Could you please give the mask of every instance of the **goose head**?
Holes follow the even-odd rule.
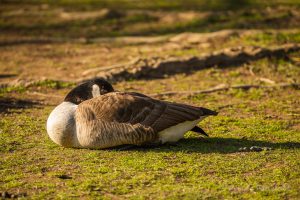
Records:
[[[100,78],[96,78],[96,79],[91,80],[83,83],[72,89],[66,96],[64,100],[64,102],[70,102],[77,105],[86,100],[114,91],[114,89],[110,83],[105,80]]]

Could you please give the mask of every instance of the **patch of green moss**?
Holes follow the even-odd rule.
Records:
[[[74,87],[75,85],[75,83],[65,82],[61,81],[49,80],[45,80],[43,81],[39,81],[32,84],[31,86],[44,87],[54,89],[60,89]]]
[[[17,92],[21,93],[25,91],[26,89],[26,87],[22,86],[10,86],[6,87],[1,87],[0,90],[0,94],[4,94],[12,92]]]
[[[71,149],[59,147],[49,139],[44,128],[45,121],[52,107],[29,110],[23,113],[14,113],[1,119],[1,151],[2,157],[0,171],[1,182],[0,189],[13,192],[18,188],[23,188],[31,198],[111,198],[112,196],[120,198],[143,198],[156,197],[177,199],[197,197],[202,198],[234,198],[238,197],[249,198],[274,198],[281,197],[296,198],[299,194],[297,189],[299,186],[297,169],[299,168],[299,131],[295,130],[292,125],[298,122],[289,120],[266,118],[259,112],[253,112],[249,115],[249,108],[256,110],[255,106],[246,102],[233,108],[237,115],[231,116],[226,108],[216,117],[210,117],[199,124],[210,134],[211,138],[203,138],[196,134],[189,132],[186,137],[174,146],[165,145],[154,148],[135,148],[127,151],[107,150]],[[240,147],[250,147],[252,146],[271,147],[272,151],[252,152],[239,152]],[[236,100],[261,101],[270,109],[277,109],[270,104],[268,99],[253,100],[246,94]],[[209,95],[204,95],[198,101],[206,101]],[[9,176],[5,175],[13,171],[14,175]],[[15,147],[11,146],[13,142],[17,142]],[[287,99],[294,97],[286,95]]]
[[[233,39],[233,40],[237,40],[241,41],[242,38],[243,43],[250,45],[262,46],[266,46],[272,44],[276,44],[295,43],[299,43],[300,41],[300,35],[298,32],[294,33],[283,33],[285,32],[280,33],[276,33],[268,32],[270,33],[265,32],[267,33],[259,33],[245,36],[245,37]]]

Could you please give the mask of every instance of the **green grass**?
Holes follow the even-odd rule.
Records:
[[[243,36],[242,39],[243,43],[246,45],[259,46],[267,46],[276,44],[295,43],[299,43],[300,41],[300,33],[297,32],[293,33],[294,32],[290,33],[280,33],[264,32],[266,33],[261,33],[250,35]],[[241,38],[232,38],[232,42],[235,43],[242,40],[241,39]]]
[[[158,9],[163,10],[225,10],[230,9],[234,10],[239,9],[245,7],[257,7],[272,6],[280,4],[283,5],[299,5],[300,3],[294,0],[271,0],[267,2],[264,2],[256,0],[226,0],[228,1],[216,0],[210,1],[208,2],[204,0],[156,0],[148,1],[130,0],[132,1],[124,0],[103,0],[99,1],[95,0],[78,0],[74,1],[70,0],[60,0],[54,2],[50,0],[30,0],[25,2],[18,0],[14,0],[12,1],[3,1],[4,3],[9,4],[15,3],[24,4],[49,4],[53,6],[64,6],[68,8],[79,9],[97,9],[105,7],[112,9],[120,8],[123,9],[133,9],[156,10]]]
[[[179,33],[184,31],[197,32],[210,32],[225,29],[293,29],[299,26],[299,15],[293,13],[298,13],[299,6],[298,2],[282,4],[270,3],[267,11],[263,5],[257,4],[252,1],[244,1],[245,4],[237,3],[233,1],[229,3],[221,3],[224,1],[219,1],[209,4],[203,1],[184,1],[179,0],[174,3],[175,8],[171,6],[165,12],[162,4],[172,5],[171,0],[166,3],[160,1],[149,3],[140,3],[140,1],[127,1],[123,4],[116,1],[105,1],[98,3],[91,1],[86,2],[84,1],[71,2],[59,1],[52,5],[49,1],[50,7],[44,10],[38,7],[34,7],[35,4],[40,4],[44,1],[37,1],[33,4],[24,4],[23,13],[14,15],[9,10],[0,16],[0,27],[6,35],[13,33],[17,35],[24,36],[70,38],[86,38],[105,37],[158,35]],[[197,8],[192,12],[202,14],[201,7],[206,7],[208,15],[203,17],[196,16],[192,18],[183,20],[175,20],[169,23],[161,21],[168,14],[176,14],[174,10],[185,5],[189,5],[193,8]],[[113,14],[104,17],[102,16],[87,18],[68,20],[63,20],[62,14],[76,12],[84,12],[89,12],[96,8],[110,8]],[[156,12],[164,12],[157,16],[153,11],[154,7],[161,8]],[[87,6],[86,10],[78,10],[73,8],[77,6],[80,8]],[[145,12],[135,12],[139,9],[145,9]],[[214,7],[218,7],[218,4],[220,8],[215,11]],[[57,7],[64,10],[58,12]],[[234,5],[241,5],[239,8]],[[122,9],[122,5],[127,9]],[[279,38],[284,40],[287,38]],[[4,12],[7,9],[3,8]]]
[[[208,132],[210,138],[204,138],[192,132],[187,133],[185,138],[174,145],[165,145],[154,148],[135,148],[127,150],[114,149],[106,150],[71,149],[58,146],[51,141],[47,135],[45,128],[46,118],[54,106],[41,106],[24,109],[10,109],[8,113],[1,113],[0,124],[1,129],[0,140],[0,152],[1,156],[0,167],[0,191],[7,191],[12,194],[26,193],[28,198],[34,199],[49,198],[86,198],[91,199],[98,198],[108,199],[117,198],[140,199],[207,199],[298,199],[300,195],[298,188],[300,184],[300,157],[299,101],[300,93],[295,87],[285,89],[268,89],[232,90],[210,94],[203,94],[190,97],[172,97],[167,100],[187,103],[211,108],[220,111],[219,115],[215,117],[210,117],[199,124]],[[165,91],[171,86],[177,89],[186,90],[192,86],[204,88],[220,79],[226,82],[253,81],[253,77],[245,76],[249,66],[222,69],[214,68],[202,70],[188,76],[181,75],[159,80],[135,80],[116,84],[115,87],[121,90],[132,87],[147,94],[156,91]],[[257,75],[271,78],[277,81],[298,76],[299,69],[296,65],[284,60],[266,59],[249,63],[257,67],[253,70]],[[240,148],[254,146],[273,148],[269,151],[253,152],[249,151],[241,152]],[[52,92],[56,92],[56,87],[52,87],[53,82],[46,81],[37,84],[42,87],[47,86]],[[287,69],[278,73],[277,68],[289,65]],[[296,70],[293,75],[289,74],[290,70]]]
[[[75,83],[66,82],[62,81],[50,80],[43,80],[45,81],[41,81],[35,82],[29,86],[34,87],[40,87],[54,89],[60,89],[74,87],[75,85]]]
[[[26,86],[22,85],[18,86],[4,86],[0,88],[0,95],[3,95],[14,92],[15,93],[23,93],[27,91],[28,90],[39,90],[43,88],[46,89],[61,89],[70,88],[75,86],[75,83],[69,82],[60,81],[47,79],[46,80],[34,82]]]
[[[5,87],[1,87],[0,90],[0,94],[3,94],[13,92],[18,92],[20,93],[25,91],[27,89],[23,86],[3,86]]]
[[[13,193],[18,189],[26,192],[30,198],[69,198],[73,197],[98,198],[109,198],[118,197],[135,199],[154,198],[188,199],[201,198],[227,198],[278,199],[287,198],[296,199],[300,195],[298,190],[300,182],[299,162],[300,150],[300,132],[292,127],[299,121],[266,118],[259,112],[252,112],[250,117],[242,117],[249,112],[248,107],[236,106],[230,108],[240,113],[231,116],[225,109],[219,116],[209,118],[200,124],[210,133],[211,138],[202,138],[193,133],[187,133],[186,139],[182,140],[174,146],[165,145],[157,148],[137,148],[125,151],[113,150],[98,150],[68,149],[57,146],[47,136],[44,123],[52,107],[25,110],[21,113],[13,113],[0,120],[1,127],[0,150],[2,157],[0,168],[1,183],[0,190],[7,190]],[[252,152],[239,152],[239,148],[252,146],[272,147],[272,151]],[[270,97],[262,102],[270,109],[274,109],[270,103],[276,95]],[[292,96],[288,96],[279,100],[283,102],[292,98]],[[241,104],[244,99],[236,98]],[[298,105],[290,104],[290,109]],[[249,101],[258,102],[262,100],[253,100]]]
[[[207,32],[226,29],[265,29],[263,32],[231,37],[223,40],[209,42],[209,47],[205,48],[193,45],[168,48],[164,43],[147,45],[85,44],[62,43],[58,44],[33,44],[29,43],[1,46],[1,69],[3,74],[14,73],[18,76],[23,70],[31,77],[39,79],[42,73],[49,79],[33,83],[27,86],[0,87],[0,192],[6,191],[11,194],[20,194],[21,199],[185,199],[300,199],[300,127],[299,88],[232,90],[196,95],[188,97],[183,95],[164,97],[166,100],[206,107],[219,111],[219,116],[206,118],[200,125],[211,137],[205,138],[189,131],[176,145],[164,145],[153,148],[139,147],[127,150],[116,148],[105,150],[73,149],[61,147],[53,143],[47,135],[45,128],[47,118],[52,109],[75,84],[71,82],[55,81],[56,73],[70,74],[70,78],[80,78],[81,72],[89,68],[125,62],[135,57],[176,56],[196,56],[229,47],[244,46],[252,46],[269,47],[275,45],[300,42],[298,24],[293,13],[299,10],[297,1],[271,1],[269,9],[264,8],[265,4],[252,0],[246,1],[238,7],[218,1],[212,1],[206,5],[204,1],[187,0],[163,1],[159,0],[149,1],[103,1],[85,0],[71,1],[67,0],[57,1],[40,0],[36,1],[3,1],[5,5],[0,6],[1,11],[12,11],[24,8],[25,12],[7,17],[2,13],[0,19],[1,39],[25,37],[92,37],[134,35],[156,35],[178,33],[185,31]],[[139,80],[135,79],[114,83],[115,88],[122,91],[137,91],[148,94],[170,91],[200,90],[214,87],[220,84],[271,84],[263,82],[258,78],[266,78],[278,83],[299,83],[300,72],[299,63],[300,53],[296,52],[283,58],[267,58],[249,62],[239,66],[216,66],[186,74],[178,74],[160,79]],[[120,15],[65,21],[57,21],[55,9],[62,8],[67,12],[88,11],[104,8],[114,9]],[[152,13],[158,9],[161,15],[188,10],[213,12],[203,17],[169,23],[161,23],[161,16]],[[266,147],[273,149],[257,152],[239,150],[253,146]],[[40,3],[49,3],[49,10],[39,9]],[[31,73],[30,68],[41,67],[38,74]],[[135,9],[143,9],[148,12],[136,12]],[[292,30],[274,31],[280,28]],[[42,93],[39,97],[35,92]],[[5,80],[10,78],[3,76]]]

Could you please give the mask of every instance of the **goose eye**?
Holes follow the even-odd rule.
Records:
[[[103,94],[104,94],[108,92],[104,87],[105,86],[102,86],[100,91],[102,95]]]

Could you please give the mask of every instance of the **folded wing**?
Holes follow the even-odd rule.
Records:
[[[117,145],[124,144],[141,144],[153,142],[158,139],[157,133],[180,123],[187,121],[193,121],[205,116],[218,114],[216,112],[203,108],[188,105],[157,100],[151,98],[137,93],[129,93],[113,92],[91,99],[79,104],[76,115],[77,124],[87,124],[92,127],[88,128],[90,132],[89,135],[100,138],[99,134],[101,131],[101,135],[110,135],[113,140],[118,140],[122,142],[116,142]]]

